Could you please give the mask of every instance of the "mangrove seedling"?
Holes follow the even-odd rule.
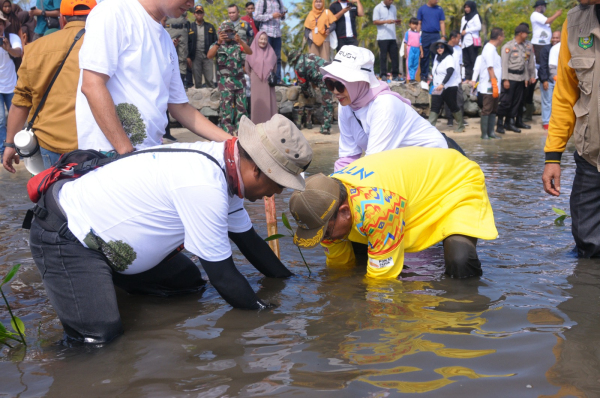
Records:
[[[552,210],[560,217],[558,217],[554,220],[554,224],[558,226],[564,226],[564,221],[565,219],[570,217],[564,210],[553,207],[552,206]]]
[[[282,213],[282,221],[288,232],[292,238],[293,240],[294,234],[293,230],[285,213]],[[265,239],[266,242],[286,237],[286,235],[280,234],[275,234],[270,236]],[[302,258],[305,265],[309,273],[309,277],[311,275],[311,271],[299,246],[297,245],[296,245]]]
[[[25,333],[25,327],[22,320],[14,315],[6,297],[2,289],[3,286],[12,280],[20,268],[21,264],[15,264],[9,271],[0,284],[0,292],[9,312],[11,319],[11,327],[16,333],[7,330],[1,322],[0,325],[0,343],[12,348],[14,347],[9,344],[8,340],[13,340],[21,343],[26,346]]]

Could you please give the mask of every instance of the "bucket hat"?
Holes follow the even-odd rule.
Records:
[[[430,48],[430,52],[437,54],[437,45],[439,44],[443,44],[447,52],[448,50],[449,54],[453,54],[454,50],[444,39],[440,39],[435,42],[431,44]]]
[[[307,140],[293,122],[282,115],[276,114],[268,122],[255,124],[244,115],[240,121],[238,133],[239,142],[242,147],[249,155],[262,172],[273,181],[280,185],[297,190],[305,190],[305,180],[301,175],[308,167],[312,159],[312,150]]]
[[[320,68],[322,74],[325,72],[349,82],[356,82],[363,81],[369,83],[371,88],[377,87],[381,84],[374,73],[373,69],[375,60],[374,55],[370,50],[356,46],[346,45],[341,48],[337,53],[332,63],[326,66]]]
[[[543,0],[537,0],[534,5],[533,8],[537,8],[539,6],[545,6],[548,4]]]

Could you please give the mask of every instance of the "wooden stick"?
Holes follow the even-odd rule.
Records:
[[[266,217],[268,236],[273,236],[271,235],[277,234],[277,216],[275,203],[274,196],[269,197],[264,198]],[[279,259],[280,257],[279,240],[273,240],[268,242],[271,248]]]

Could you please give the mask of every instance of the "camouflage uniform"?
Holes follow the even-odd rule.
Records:
[[[235,33],[238,34],[241,39],[249,45],[251,44],[253,37],[253,31],[251,26],[248,22],[244,21],[240,17],[237,21],[233,22],[234,28]],[[244,56],[245,59],[245,53]]]
[[[179,37],[179,45],[176,47],[178,56],[180,71],[181,75],[185,76],[187,72],[187,66],[188,48],[189,22],[186,17],[186,13],[177,18],[168,18],[165,23],[165,28],[172,39]]]
[[[320,92],[321,100],[323,108],[323,113],[324,121],[322,126],[320,132],[324,134],[329,134],[333,118],[333,112],[334,104],[333,95],[326,87],[320,69],[326,64],[325,60],[313,54],[303,54],[299,51],[293,51],[288,58],[289,64],[294,68],[301,90],[298,101],[294,108],[297,109],[299,120],[297,124],[301,126],[303,116],[306,116],[306,128],[312,128],[312,121],[313,105],[316,103],[317,97],[316,89]]]
[[[232,135],[237,135],[237,131],[241,117],[247,114],[247,99],[245,93],[244,61],[242,56],[243,52],[239,44],[232,40],[230,43],[225,42],[219,48],[216,55],[216,59],[218,80],[218,89],[221,95],[220,102],[220,125],[223,130]],[[234,30],[233,23],[228,21],[221,24],[219,31],[228,30]]]

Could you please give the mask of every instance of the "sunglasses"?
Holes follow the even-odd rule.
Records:
[[[197,10],[199,11],[195,11],[195,14],[204,14],[204,11],[203,11]]]
[[[446,47],[443,45],[439,45],[435,48],[438,49],[443,49]]]
[[[340,82],[332,79],[327,78],[324,81],[327,89],[333,93],[334,89],[338,91],[339,93],[343,93],[346,89],[343,83]]]

